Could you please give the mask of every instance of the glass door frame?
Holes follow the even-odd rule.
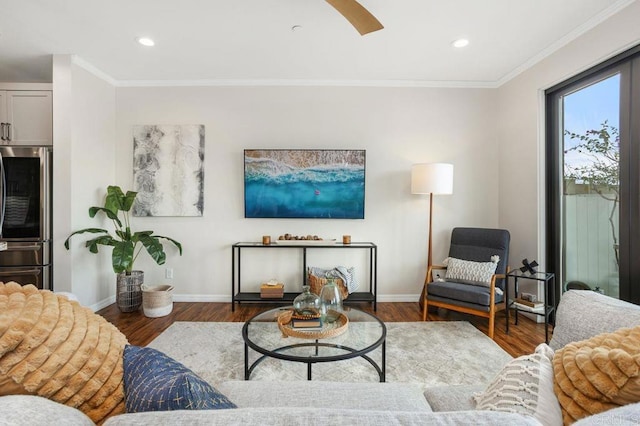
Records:
[[[564,96],[616,74],[620,73],[620,121],[619,126],[620,148],[620,172],[619,235],[620,261],[619,265],[620,299],[640,303],[640,284],[632,285],[633,282],[640,283],[640,263],[630,261],[640,257],[640,191],[633,192],[631,188],[640,188],[640,45],[547,90],[546,95],[546,149],[545,168],[546,180],[545,184],[547,208],[546,213],[546,241],[547,269],[556,273],[556,301],[560,298],[564,281],[563,254],[564,250],[563,229],[563,181],[564,173],[563,148],[564,142],[562,100]],[[632,120],[632,111],[638,111],[636,120]]]

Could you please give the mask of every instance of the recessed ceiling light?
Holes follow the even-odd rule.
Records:
[[[460,39],[455,40],[452,42],[452,46],[459,48],[465,47],[469,44],[469,40],[467,39],[462,38]]]
[[[140,37],[135,40],[138,42],[138,43],[144,46],[150,47],[155,45],[155,43],[151,38],[145,37]]]

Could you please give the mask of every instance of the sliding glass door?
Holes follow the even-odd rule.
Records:
[[[640,61],[638,52],[631,51],[547,91],[547,249],[548,268],[556,273],[558,286],[557,293],[569,288],[591,289],[616,298],[640,302],[640,193],[638,189],[640,170],[640,96],[636,93],[640,84]]]
[[[563,199],[563,234],[564,244],[562,256],[565,284],[570,287],[590,288],[617,298],[619,294],[619,210],[620,192],[619,177],[620,157],[619,120],[620,98],[620,74],[616,72],[603,79],[580,87],[562,97],[562,107]]]

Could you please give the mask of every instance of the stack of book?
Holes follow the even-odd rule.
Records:
[[[517,308],[528,311],[538,311],[543,309],[544,305],[545,304],[541,301],[536,301],[534,302],[520,298],[516,298],[515,300],[515,304]]]
[[[321,329],[323,324],[321,318],[299,319],[293,318],[291,321],[291,326],[294,328],[317,329]]]
[[[280,283],[270,284],[272,283],[262,283],[260,290],[260,294],[261,298],[276,299],[280,299],[284,297],[284,284]]]

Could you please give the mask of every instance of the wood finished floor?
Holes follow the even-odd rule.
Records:
[[[126,335],[131,345],[145,346],[174,322],[179,321],[208,322],[243,322],[259,312],[273,308],[274,304],[241,304],[232,312],[230,303],[176,302],[170,315],[159,318],[146,318],[142,311],[131,313],[121,313],[115,303],[97,312],[112,323]],[[513,357],[531,353],[537,345],[544,342],[544,326],[521,316],[517,327],[513,323],[513,313],[510,319],[510,330],[508,336],[505,332],[505,315],[503,310],[497,314],[494,341]],[[409,302],[403,303],[395,302],[391,303],[378,303],[377,316],[385,322],[402,322],[421,321],[422,315],[418,303]],[[488,322],[486,319],[453,312],[448,312],[441,316],[434,312],[429,314],[429,318],[434,321],[453,320],[467,320],[486,335]],[[373,313],[370,303],[348,305]]]

